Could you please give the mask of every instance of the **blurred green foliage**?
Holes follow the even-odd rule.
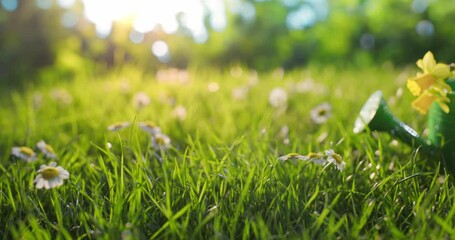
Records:
[[[266,71],[277,67],[294,68],[310,63],[325,64],[347,64],[357,66],[366,66],[390,61],[395,64],[411,64],[428,50],[433,51],[440,62],[451,62],[455,53],[452,43],[455,36],[451,23],[455,21],[455,5],[452,0],[331,0],[324,1],[304,0],[240,0],[240,4],[254,6],[254,18],[246,18],[241,13],[227,11],[227,27],[222,31],[216,31],[207,24],[210,38],[203,44],[194,42],[182,26],[177,34],[167,35],[158,28],[146,35],[143,43],[135,44],[130,42],[128,36],[130,30],[129,26],[119,24],[115,25],[110,36],[105,39],[97,39],[94,27],[84,20],[77,29],[70,30],[60,26],[60,17],[64,11],[55,6],[49,10],[40,10],[29,0],[19,2],[19,8],[13,12],[8,12],[0,8],[0,82],[13,82],[27,79],[45,66],[54,66],[46,71],[56,71],[57,76],[67,76],[76,71],[86,71],[88,67],[102,69],[117,64],[133,63],[151,71],[167,65],[182,68],[191,66],[223,68],[239,64],[262,71]],[[320,3],[326,3],[327,14],[318,15],[313,23],[299,28],[289,28],[287,21],[289,15],[304,7],[317,12]],[[165,64],[159,62],[150,52],[151,42],[164,39],[170,47],[171,61]],[[71,11],[78,11],[82,17],[81,6]]]

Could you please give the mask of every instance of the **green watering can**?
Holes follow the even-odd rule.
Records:
[[[440,156],[441,161],[448,171],[455,175],[455,92],[448,93],[447,96],[450,100],[449,107],[451,110],[448,114],[444,112],[436,102],[433,102],[428,112],[428,122],[429,136],[426,140],[413,129],[395,117],[387,106],[381,91],[376,91],[371,95],[363,106],[358,117],[355,121],[353,132],[357,134],[365,131],[367,128],[372,131],[380,131],[387,132],[396,138],[414,148],[418,148],[427,155],[434,156]],[[448,84],[455,90],[455,81],[448,81]]]

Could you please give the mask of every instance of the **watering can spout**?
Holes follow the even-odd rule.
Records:
[[[387,106],[381,91],[375,91],[369,98],[363,106],[355,122],[353,132],[357,134],[363,132],[368,129],[371,131],[380,131],[387,132],[398,139],[412,147],[420,149],[427,154],[431,155],[435,153],[436,148],[423,138],[413,129],[395,117]]]

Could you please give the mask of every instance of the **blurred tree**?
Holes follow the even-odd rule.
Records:
[[[19,1],[18,7],[15,11],[9,12],[0,8],[0,46],[0,83],[13,84],[33,76],[39,68],[52,64],[54,60],[55,53],[52,46],[57,43],[58,39],[62,38],[60,27],[57,20],[53,18],[54,14],[44,14],[28,1]],[[51,12],[56,10],[50,10]]]
[[[260,70],[269,70],[277,67],[294,68],[313,62],[321,64],[340,64],[363,65],[377,64],[387,61],[397,64],[411,64],[429,50],[434,52],[439,61],[454,62],[455,48],[450,45],[455,36],[450,23],[455,21],[455,6],[451,0],[432,1],[428,0],[245,0],[226,1],[227,26],[222,30],[213,28],[210,24],[210,13],[206,14],[205,26],[210,33],[207,42],[194,41],[191,33],[183,23],[175,34],[166,34],[159,25],[151,32],[145,33],[142,40],[135,43],[130,41],[131,25],[119,23],[114,24],[109,36],[100,38],[96,33],[95,26],[83,17],[83,5],[79,1],[74,9],[62,9],[55,6],[46,11],[38,10],[32,0],[22,0],[15,11],[10,12],[0,8],[0,81],[10,83],[29,78],[35,74],[37,70],[53,64],[53,68],[46,69],[48,76],[53,70],[54,77],[67,76],[86,68],[93,69],[92,61],[97,63],[97,69],[107,69],[113,65],[131,63],[142,67],[147,71],[152,71],[165,66],[184,68],[191,66],[208,66],[223,67],[240,64]],[[76,28],[69,30],[60,26],[61,21],[60,17],[69,11],[73,11],[80,16]],[[170,59],[159,59],[152,54],[151,46],[158,41],[165,41],[169,47]]]

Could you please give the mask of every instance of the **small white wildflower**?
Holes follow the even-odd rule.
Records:
[[[127,79],[123,79],[119,84],[119,88],[121,93],[126,94],[130,92],[131,88],[129,82],[129,80]]]
[[[185,120],[187,113],[186,109],[185,107],[181,105],[177,105],[174,109],[173,108],[172,115],[176,118],[181,121]]]
[[[283,162],[288,160],[291,159],[295,161],[298,160],[302,160],[304,161],[309,159],[305,156],[301,155],[297,153],[290,153],[279,157],[278,156],[278,160],[283,161]]]
[[[331,163],[335,164],[338,170],[343,171],[345,167],[346,163],[345,163],[340,155],[333,151],[335,150],[331,149],[328,149],[330,150],[325,150],[325,154],[327,155],[327,160],[330,164]]]
[[[41,93],[37,92],[36,91],[33,95],[33,108],[36,109],[40,109],[42,107],[43,103],[43,95]]]
[[[36,160],[36,154],[31,148],[23,146],[24,147],[12,147],[12,155],[19,158],[24,160],[27,162],[32,162]]]
[[[242,100],[246,99],[247,95],[248,95],[249,89],[248,87],[238,87],[232,90],[232,98],[235,100]]]
[[[328,103],[322,103],[311,110],[311,119],[312,119],[314,123],[319,124],[325,123],[331,116],[332,112],[332,108],[330,104]]]
[[[129,122],[117,122],[112,124],[107,127],[107,130],[112,131],[117,131],[125,128],[131,125],[130,124]]]
[[[67,105],[71,104],[73,102],[73,98],[72,96],[67,90],[63,89],[53,89],[51,93],[51,98],[58,102],[62,104]]]
[[[150,104],[150,99],[148,95],[143,92],[138,92],[134,97],[133,102],[134,106],[139,109],[144,107]]]
[[[59,166],[57,168],[57,163],[55,162],[51,162],[48,166],[46,165],[41,165],[40,169],[37,172],[38,174],[35,179],[34,182],[36,184],[36,188],[39,189],[43,188],[48,189],[60,186],[63,184],[63,179],[68,179],[70,175],[68,171],[63,168]]]
[[[44,140],[42,140],[37,143],[37,147],[47,158],[54,159],[57,157],[55,152],[52,146],[48,145]]]
[[[174,83],[185,84],[189,82],[190,78],[189,72],[187,70],[181,69],[171,68],[169,69],[162,69],[157,72],[156,77],[157,81],[170,83]]]
[[[326,165],[327,161],[323,156],[321,153],[317,153],[311,152],[306,155],[306,156],[308,160],[318,165],[322,165],[322,166]]]
[[[220,88],[219,84],[216,82],[212,82],[208,84],[208,88],[209,92],[217,92]]]
[[[150,121],[143,121],[145,122],[141,122],[138,124],[141,129],[150,134],[156,134],[161,132],[161,128],[157,126],[154,122]]]
[[[285,139],[289,137],[289,127],[287,125],[283,125],[280,130],[279,135],[279,137]]]
[[[170,137],[165,134],[159,132],[154,134],[153,134],[151,138],[152,142],[151,143],[152,148],[156,149],[157,150],[165,150],[171,147],[171,141]]]
[[[278,108],[282,108],[287,106],[288,96],[286,91],[282,88],[273,88],[269,95],[269,102],[273,107]]]

